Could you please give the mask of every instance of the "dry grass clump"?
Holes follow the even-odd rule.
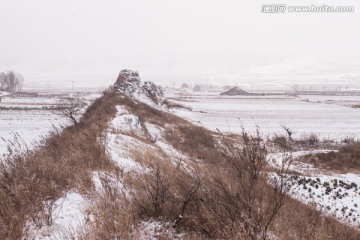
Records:
[[[284,150],[287,151],[292,149],[292,145],[291,140],[286,137],[286,136],[280,134],[276,134],[270,138],[268,138],[268,142],[272,144],[272,145],[278,149]]]
[[[191,111],[192,111],[192,108],[184,105],[182,104],[177,103],[170,101],[167,99],[166,99],[161,103],[163,104],[169,109],[174,108],[185,109]]]
[[[167,129],[164,136],[167,141],[182,152],[196,159],[216,160],[217,156],[219,153],[216,149],[216,142],[213,135],[210,131],[198,126],[188,123],[182,124]]]
[[[307,146],[315,146],[319,144],[320,142],[320,140],[317,134],[312,133],[310,134],[304,134],[298,139],[296,139],[296,143]]]
[[[301,150],[319,148],[333,148],[335,143],[328,140],[320,140],[319,136],[313,133],[309,134],[303,134],[299,137],[297,138],[293,138],[295,137],[290,138],[287,136],[281,134],[277,134],[267,140],[271,143],[276,147],[279,149],[288,151],[293,150]]]
[[[119,104],[127,107],[129,111],[139,117],[141,121],[146,121],[153,124],[163,127],[167,124],[176,124],[186,122],[186,121],[172,114],[160,110],[152,107],[148,105],[120,94],[121,97],[119,99]]]
[[[338,240],[347,239],[351,240],[360,239],[360,232],[356,229],[347,226],[340,223],[334,219],[324,216],[321,211],[317,211],[314,207],[303,204],[290,198],[276,217],[275,224],[273,224],[273,230],[280,239],[317,239],[321,240],[334,239]]]
[[[275,182],[271,188],[267,183],[267,175],[266,171],[267,165],[266,157],[267,153],[265,146],[259,136],[251,136],[243,132],[243,145],[237,149],[228,142],[226,149],[222,151],[223,158],[219,160],[218,164],[213,163],[206,166],[207,170],[206,186],[202,197],[204,201],[198,209],[202,209],[197,214],[201,220],[203,231],[207,235],[212,238],[239,239],[266,239],[268,236],[268,230],[275,217],[287,198],[286,195],[286,185],[282,180]]]
[[[340,148],[338,152],[318,153],[319,154],[306,155],[299,160],[313,164],[317,167],[335,171],[348,172],[352,172],[360,170],[360,142],[351,142],[348,144],[346,144]]]
[[[122,183],[122,179],[118,172],[115,174],[101,177],[101,186],[102,188],[100,192],[96,192],[91,195],[94,202],[90,207],[91,215],[92,220],[89,221],[85,231],[82,235],[82,239],[134,239],[132,235],[138,220],[136,216],[134,205],[131,200],[127,191]]]
[[[139,218],[146,220],[151,219],[155,219],[172,222],[177,225],[184,221],[184,216],[186,215],[190,205],[195,200],[196,194],[201,186],[202,182],[198,167],[195,162],[187,162],[186,164],[180,161],[175,165],[167,159],[161,159],[150,152],[146,152],[136,161],[140,161],[145,169],[145,173],[138,173],[130,179],[129,178],[128,183],[135,190],[133,194],[133,201],[138,209]]]

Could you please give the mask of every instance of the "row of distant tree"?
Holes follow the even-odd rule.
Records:
[[[18,91],[18,92],[22,90],[24,79],[23,75],[12,71],[9,71],[5,73],[3,72],[0,73],[0,90],[5,91],[14,92]]]

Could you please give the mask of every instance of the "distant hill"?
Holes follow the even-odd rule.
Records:
[[[236,87],[235,87],[233,88],[232,88],[226,91],[221,93],[220,95],[225,96],[230,96],[245,95],[250,95],[249,93],[245,91],[240,88]]]

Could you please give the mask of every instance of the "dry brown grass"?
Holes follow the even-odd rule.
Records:
[[[273,230],[280,239],[306,239],[313,240],[311,239],[327,240],[325,239],[338,240],[347,239],[351,240],[360,239],[360,232],[356,229],[344,225],[333,219],[322,214],[318,211],[314,209],[314,207],[305,205],[293,199],[290,199],[281,210],[273,226]]]
[[[360,142],[350,142],[341,147],[338,152],[334,152],[322,153],[307,155],[299,159],[300,160],[309,163],[313,164],[315,167],[333,171],[348,172],[360,171]]]
[[[197,166],[201,173],[198,177],[201,181],[200,187],[194,193],[179,223],[174,226],[180,231],[196,234],[201,239],[265,239],[269,231],[281,239],[358,239],[360,235],[357,231],[323,215],[314,209],[285,196],[286,190],[269,186],[265,178],[266,172],[270,170],[264,161],[263,151],[265,147],[256,136],[246,143],[243,138],[241,142],[233,142],[235,138],[220,139],[219,135],[157,110],[153,112],[142,111],[148,107],[137,107],[141,109],[137,111],[143,121],[147,121],[166,127],[165,139],[175,148],[194,159],[201,159]],[[173,194],[179,195],[178,191],[179,186],[174,183],[177,175],[173,165],[166,163],[154,156],[147,156],[148,162],[140,161],[151,170],[149,174],[132,178],[139,181],[134,185],[138,192],[136,204],[140,210],[139,218],[156,218],[176,222],[179,211]],[[303,139],[302,145],[312,145],[318,143],[314,137]],[[227,148],[232,151],[225,151],[218,142],[228,142]],[[183,189],[191,189],[189,184],[185,184]],[[193,179],[193,175],[187,175],[186,178]],[[258,165],[259,170],[253,168]],[[244,171],[248,168],[252,171]],[[162,196],[158,199],[153,197]]]
[[[183,239],[267,239],[269,231],[280,239],[360,239],[360,235],[357,231],[329,218],[325,217],[315,210],[287,197],[285,184],[280,181],[269,185],[266,176],[269,170],[266,160],[267,149],[259,135],[251,136],[244,132],[241,143],[235,138],[213,133],[173,115],[153,108],[110,91],[91,105],[78,124],[52,133],[49,138],[43,140],[40,147],[22,154],[13,153],[0,168],[0,239],[20,239],[27,234],[22,231],[27,220],[40,224],[44,223],[44,201],[55,200],[67,191],[74,188],[86,194],[93,194],[94,203],[90,208],[93,218],[83,230],[77,239],[139,239],[142,221],[156,221],[166,223],[158,235],[159,239],[176,239],[176,233],[184,233]],[[123,105],[139,117],[142,123],[149,122],[167,129],[164,137],[167,142],[193,160],[178,162],[161,152],[136,149],[132,157],[141,164],[147,171],[125,173],[113,165],[102,142],[109,119],[115,115],[117,103]],[[91,172],[102,170],[109,173],[113,178],[102,178],[103,191],[95,193],[88,190],[92,188]],[[138,138],[148,144],[155,144],[150,140]],[[358,150],[351,147],[343,151],[351,152]]]
[[[91,212],[93,220],[89,222],[86,231],[82,234],[84,239],[135,239],[132,237],[134,228],[138,223],[138,219],[136,216],[134,205],[128,194],[121,183],[122,179],[119,174],[114,174],[107,177],[106,176],[101,179],[102,191],[100,192],[93,193],[92,198],[94,202],[91,206]]]
[[[44,223],[43,217],[45,212],[44,205],[45,201],[54,201],[60,197],[67,191],[71,189],[77,189],[82,192],[86,191],[92,185],[90,172],[96,170],[113,169],[114,167],[106,153],[104,145],[99,140],[103,135],[103,131],[106,127],[108,118],[116,113],[115,103],[117,96],[113,93],[106,93],[102,98],[97,100],[91,105],[77,125],[68,127],[63,129],[55,129],[48,138],[42,140],[38,146],[33,150],[28,150],[22,153],[17,153],[15,149],[1,161],[0,170],[0,239],[19,239],[26,236],[26,232],[22,232],[27,221],[31,221],[36,225]]]
[[[163,104],[168,108],[170,109],[173,108],[185,109],[191,111],[192,109],[192,108],[185,105],[173,102],[167,99],[166,99],[161,103]]]

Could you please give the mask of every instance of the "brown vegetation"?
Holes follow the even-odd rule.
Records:
[[[112,93],[106,93],[103,97],[95,101],[88,109],[79,123],[75,126],[71,126],[63,129],[55,129],[48,138],[43,139],[35,149],[19,153],[16,148],[21,144],[13,143],[14,149],[10,150],[8,155],[1,159],[0,170],[0,239],[19,239],[27,235],[23,230],[27,221],[31,221],[36,225],[42,225],[46,219],[42,217],[45,210],[45,202],[54,201],[63,195],[66,191],[74,188],[82,191],[92,184],[89,172],[95,170],[113,168],[112,163],[106,154],[105,147],[98,139],[102,137],[102,132],[107,126],[108,119],[116,113],[115,102],[116,96]]]
[[[266,144],[259,134],[252,136],[243,131],[240,142],[231,136],[225,136],[194,125],[169,113],[151,107],[109,90],[91,105],[77,124],[54,132],[34,150],[23,153],[10,152],[0,167],[0,239],[19,239],[26,237],[25,224],[28,220],[38,224],[51,224],[51,219],[44,217],[45,207],[51,208],[51,202],[57,199],[67,191],[74,189],[90,196],[94,202],[89,209],[94,220],[89,221],[78,238],[83,239],[138,239],[141,234],[141,224],[145,221],[156,221],[164,224],[157,236],[161,239],[175,239],[177,234],[182,233],[183,239],[269,239],[272,235],[282,239],[359,239],[360,235],[357,231],[323,215],[314,209],[289,198],[287,194],[287,183],[285,178],[278,177],[269,182],[268,177],[270,170],[266,160],[267,152]],[[142,123],[148,122],[159,126],[166,130],[163,137],[170,144],[185,155],[184,159],[174,159],[170,156],[145,149],[133,149],[133,157],[146,171],[125,172],[114,164],[107,155],[104,143],[104,132],[107,128],[108,121],[115,115],[117,104],[126,106],[128,110],[139,117]],[[94,170],[108,173],[101,178],[103,191],[99,192],[89,191],[92,187],[91,174]],[[284,166],[275,173],[281,177],[287,169],[286,161]],[[145,143],[155,147],[154,141],[138,138]],[[348,147],[347,152],[355,151],[352,147]]]
[[[305,162],[310,163],[319,168],[335,171],[348,172],[352,172],[360,170],[360,142],[348,142],[338,150],[340,151],[334,151],[326,153],[322,153],[307,155],[301,158],[300,160]]]

